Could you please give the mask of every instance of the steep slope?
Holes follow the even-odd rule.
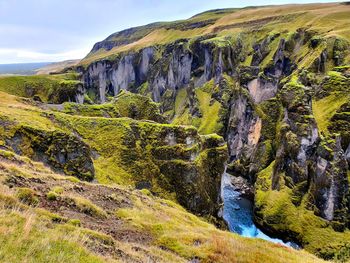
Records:
[[[77,68],[84,86],[85,92],[94,102],[103,103],[125,90],[151,97],[156,102],[160,103],[161,111],[173,124],[193,125],[203,134],[217,133],[225,138],[229,152],[228,167],[230,174],[246,177],[256,187],[255,204],[255,220],[266,230],[298,242],[308,250],[327,259],[335,258],[340,250],[346,259],[349,253],[349,178],[349,114],[350,6],[346,3],[293,5],[209,11],[184,21],[154,24],[119,32],[96,44],[90,53]]]

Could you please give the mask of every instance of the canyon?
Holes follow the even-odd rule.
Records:
[[[9,214],[7,220],[25,220],[27,210],[41,209],[36,220],[47,222],[47,229],[55,219],[64,229],[82,235],[80,228],[87,232],[87,248],[91,253],[129,262],[254,262],[254,256],[263,248],[258,262],[315,262],[325,260],[344,262],[350,259],[350,195],[349,190],[350,166],[350,26],[350,6],[347,2],[321,4],[291,5],[212,10],[181,21],[155,23],[118,32],[95,44],[90,53],[82,60],[49,75],[0,77],[0,179],[4,194],[0,194],[0,203],[9,209],[18,206],[20,215]],[[227,231],[239,233],[255,231],[248,235],[287,244],[291,247],[258,240],[246,239]],[[235,224],[235,212],[247,220],[241,232]],[[223,180],[230,191],[223,195]],[[275,259],[269,258],[275,249],[279,251]],[[238,252],[240,241],[246,252]]]

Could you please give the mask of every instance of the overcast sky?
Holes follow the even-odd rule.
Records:
[[[0,63],[42,62],[81,58],[89,52],[95,42],[102,40],[112,33],[131,27],[158,21],[169,21],[187,18],[197,13],[211,9],[230,7],[239,7],[257,5],[315,2],[331,2],[331,0],[325,1],[281,0],[166,0],[0,0]]]

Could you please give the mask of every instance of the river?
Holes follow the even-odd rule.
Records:
[[[251,201],[241,196],[240,192],[235,189],[231,182],[230,175],[226,173],[222,176],[221,187],[221,196],[224,202],[223,213],[223,218],[227,223],[230,231],[238,234],[245,237],[256,238],[260,238],[274,243],[278,243],[289,247],[298,248],[297,244],[290,242],[285,242],[279,239],[270,237],[264,233],[254,224],[253,219],[253,205]]]

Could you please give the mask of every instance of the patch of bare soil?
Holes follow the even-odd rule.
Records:
[[[111,237],[116,241],[132,243],[134,251],[148,255],[150,262],[155,262],[158,260],[152,258],[143,247],[152,242],[152,237],[149,233],[140,231],[130,226],[116,216],[116,211],[121,208],[129,207],[133,207],[132,195],[129,190],[95,184],[79,183],[74,183],[67,180],[60,180],[53,178],[27,178],[16,175],[10,175],[5,181],[5,185],[11,188],[24,187],[32,189],[35,191],[40,201],[38,206],[68,219],[78,219],[82,227],[103,233]],[[142,262],[137,258],[128,254],[114,245],[103,244],[100,240],[91,244],[87,242],[86,246],[93,251],[100,254],[114,258],[120,259],[124,262]],[[95,205],[101,208],[106,212],[107,216],[102,217],[81,211],[73,201],[69,198],[64,197],[69,196],[87,199]],[[64,193],[55,200],[49,200],[46,194],[55,187],[63,187]]]

